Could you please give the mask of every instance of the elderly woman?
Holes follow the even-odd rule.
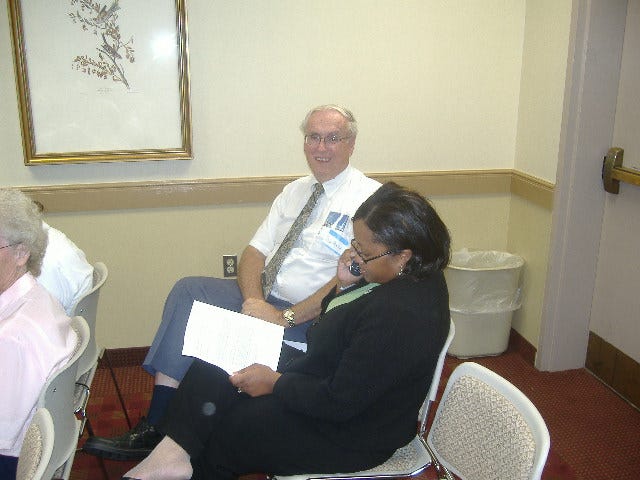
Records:
[[[0,396],[0,479],[14,479],[18,458],[25,433],[34,412],[37,399],[48,377],[70,359],[78,338],[70,325],[70,320],[58,302],[34,277],[39,274],[47,240],[38,208],[31,200],[18,190],[0,189],[0,384],[3,392]]]
[[[387,182],[362,204],[353,216],[354,236],[352,248],[343,253],[338,266],[339,285],[323,301],[322,314],[307,331],[308,350],[274,371],[265,366],[254,364],[230,376],[218,367],[196,360],[179,387],[162,425],[165,436],[152,453],[123,478],[146,480],[159,479],[222,479],[254,472],[288,475],[309,472],[347,472],[369,468],[384,461],[415,436],[418,411],[429,389],[439,354],[447,336],[450,323],[447,286],[442,271],[449,261],[450,239],[447,229],[431,205],[421,195]],[[352,274],[349,268],[354,261],[359,264],[361,276]]]

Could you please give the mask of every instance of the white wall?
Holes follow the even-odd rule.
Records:
[[[363,0],[314,2],[306,0],[282,0],[266,2],[239,2],[232,0],[191,0],[187,2],[192,95],[194,160],[105,164],[45,165],[27,167],[23,165],[8,16],[0,14],[0,166],[0,185],[16,186],[123,181],[256,176],[306,173],[298,127],[307,109],[320,103],[339,102],[352,108],[360,123],[361,132],[353,163],[366,172],[514,168],[526,0],[485,0],[481,2],[437,0]],[[542,167],[530,168],[542,178],[553,182],[556,158],[541,158]],[[0,11],[6,11],[6,0],[0,0]],[[122,4],[121,15],[127,15],[127,6]]]
[[[521,79],[515,164],[516,169],[555,183],[558,158],[563,105],[564,88],[568,56],[569,28],[571,13],[571,2],[552,0],[527,1],[526,10],[526,21],[523,54],[524,59]]]

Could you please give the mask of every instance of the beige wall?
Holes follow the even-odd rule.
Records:
[[[187,275],[222,275],[222,254],[239,254],[268,210],[268,202],[255,203],[111,210],[80,212],[55,212],[47,214],[47,222],[64,231],[84,248],[90,261],[104,261],[109,269],[109,278],[101,294],[97,335],[99,343],[110,348],[149,345],[160,320],[164,299],[176,280]],[[480,172],[461,175],[461,179],[440,175],[412,175],[395,179],[432,197],[434,204],[451,230],[454,248],[509,250],[509,232],[520,227],[510,227],[509,221],[514,202],[522,206],[515,217],[529,210],[536,211],[536,215],[527,215],[523,237],[535,243],[530,230],[543,237],[548,225],[549,209],[537,203],[549,205],[552,193],[551,187],[543,182],[536,182],[532,191],[523,190],[523,180],[512,180],[513,175],[508,172],[497,172],[492,176]],[[544,278],[539,273],[546,257],[543,251],[533,249],[521,252],[527,261],[526,293],[525,305],[517,327],[534,346],[538,338],[530,332],[538,331],[540,300],[539,294]]]
[[[164,300],[174,282],[179,278],[189,275],[222,276],[222,254],[240,254],[267,211],[267,205],[226,206],[215,207],[192,207],[58,214],[47,215],[47,220],[82,245],[91,261],[104,261],[109,269],[109,279],[101,294],[97,335],[98,342],[106,347],[149,346],[159,323]],[[492,195],[433,198],[434,204],[451,230],[455,247],[505,248],[510,194],[505,193]]]
[[[162,208],[76,213],[49,214],[46,219],[53,226],[62,230],[83,247],[90,261],[103,261],[109,269],[109,277],[101,293],[96,337],[100,345],[108,347],[146,346],[150,344],[160,319],[165,298],[175,281],[184,276],[197,275],[222,276],[222,254],[240,254],[243,246],[247,244],[255,228],[266,214],[267,205],[244,205]]]
[[[490,0],[481,2],[429,0],[377,1],[372,9],[370,0],[316,2],[281,0],[268,3],[189,0],[188,9],[194,160],[23,166],[8,17],[0,15],[0,184],[46,190],[50,205],[61,204],[47,218],[84,248],[91,260],[107,262],[111,273],[101,301],[98,341],[109,348],[150,344],[166,294],[177,277],[195,274],[220,274],[222,254],[239,253],[268,208],[268,200],[233,199],[233,195],[211,202],[203,186],[204,198],[192,203],[174,202],[171,188],[152,189],[131,204],[117,195],[106,211],[99,207],[105,184],[133,182],[142,190],[152,182],[175,182],[176,195],[190,182],[238,178],[241,196],[243,180],[306,174],[298,128],[302,116],[313,105],[330,102],[343,103],[353,109],[361,127],[353,163],[364,172],[458,172],[469,175],[467,185],[450,192],[450,178],[414,185],[432,198],[453,232],[454,248],[508,249],[524,255],[528,266],[526,303],[513,324],[536,346],[546,262],[543,232],[548,232],[564,81],[571,1]],[[507,180],[507,187],[483,186],[483,172],[513,172],[514,178],[532,176],[533,182]],[[85,186],[94,193],[65,195],[56,188]],[[540,244],[533,242],[531,231],[540,236]],[[6,0],[0,0],[0,10],[6,10]]]
[[[525,259],[525,265],[522,271],[522,281],[523,302],[522,307],[514,313],[512,326],[532,345],[537,346],[540,332],[540,322],[542,311],[542,301],[546,277],[551,226],[551,216],[549,210],[533,203],[524,198],[514,195],[511,199],[508,230],[509,234],[506,251],[515,252]]]

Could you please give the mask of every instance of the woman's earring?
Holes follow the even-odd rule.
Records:
[[[398,273],[398,277],[403,275],[404,269],[404,265],[402,265],[401,264],[400,269]]]

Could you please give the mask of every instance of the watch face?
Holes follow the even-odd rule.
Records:
[[[289,327],[292,327],[296,325],[295,320],[295,314],[291,309],[287,309],[282,312],[283,319],[284,318],[285,319]]]

